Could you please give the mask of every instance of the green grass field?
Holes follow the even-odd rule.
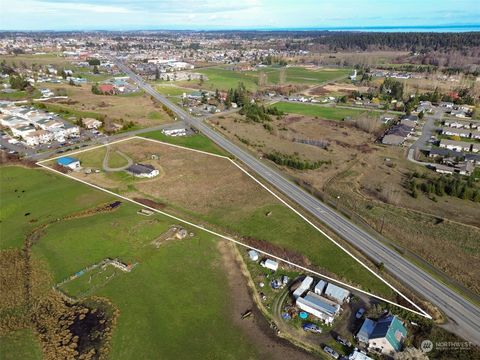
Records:
[[[0,359],[5,360],[15,360],[19,359],[24,360],[39,360],[43,358],[40,346],[32,331],[28,329],[21,329],[23,330],[18,330],[13,333],[0,337]]]
[[[17,91],[10,93],[0,92],[0,100],[7,100],[11,101],[22,100],[31,98],[30,94],[29,94],[25,91]]]
[[[165,211],[172,213],[195,223],[201,222],[211,224],[210,228],[217,229],[222,233],[254,238],[289,250],[306,256],[318,270],[325,273],[334,274],[340,279],[359,286],[368,291],[388,297],[392,295],[388,287],[374,277],[371,273],[364,269],[352,258],[328,239],[272,196],[268,195],[265,190],[261,188],[249,179],[245,179],[252,185],[246,189],[228,188],[223,191],[241,193],[245,191],[252,191],[230,203],[219,203],[215,206],[209,205],[201,212],[192,210],[188,203],[180,201],[171,201],[167,198],[153,197],[166,206]],[[136,184],[137,180],[122,172],[105,175],[112,182],[109,189],[124,196],[131,197],[133,192],[140,191]],[[78,156],[81,160],[93,167],[100,167],[102,149],[84,152]],[[232,177],[232,181],[246,176],[225,160],[225,174]],[[263,200],[258,202],[258,207],[247,206],[252,201],[256,201],[256,196]],[[215,180],[211,179],[210,186],[215,186]],[[147,191],[144,195],[148,197],[153,196]],[[174,137],[170,139],[187,139],[189,138]],[[208,144],[209,140],[204,137],[204,144]],[[155,186],[163,186],[161,180]],[[199,189],[205,186],[198,182]],[[187,171],[184,176],[190,176]],[[272,213],[267,218],[266,213]],[[143,146],[140,142],[136,146]],[[216,162],[224,160],[215,159]],[[206,159],[197,161],[209,161]]]
[[[5,60],[7,64],[14,64],[20,66],[23,64],[30,66],[33,64],[40,65],[55,65],[67,68],[73,63],[61,56],[56,53],[46,53],[48,54],[31,55],[27,54],[13,55],[4,55],[0,56],[0,61]]]
[[[43,235],[32,248],[32,257],[44,260],[52,274],[52,285],[85,267],[108,257],[118,257],[125,261],[138,261],[139,265],[129,273],[123,273],[93,291],[92,295],[108,298],[121,311],[113,335],[110,359],[151,359],[155,358],[210,359],[236,359],[257,358],[257,350],[242,331],[232,324],[228,283],[222,267],[216,239],[206,233],[194,230],[196,236],[180,241],[173,241],[165,244],[156,249],[149,243],[172,225],[172,220],[162,216],[145,217],[135,214],[139,207],[125,202],[114,212],[98,214],[54,223],[46,229]],[[11,179],[28,179],[30,196],[29,203],[32,208],[45,206],[53,217],[77,211],[78,207],[74,201],[46,201],[45,196],[48,191],[45,179],[53,190],[65,180],[85,196],[87,207],[92,207],[103,194],[86,186],[43,171],[12,167],[4,167],[1,172]],[[16,333],[0,339],[2,359],[37,359],[37,348],[31,335]],[[6,231],[2,220],[2,233],[8,242],[13,243],[12,234]],[[5,199],[2,195],[2,208],[17,201],[13,198]]]
[[[185,87],[180,87],[175,85],[161,84],[160,85],[156,85],[155,88],[160,94],[167,96],[179,96],[183,95],[183,93],[189,94],[190,93],[195,90],[193,90]]]
[[[29,231],[42,224],[75,211],[80,211],[97,204],[106,202],[110,197],[100,192],[87,192],[69,179],[60,177],[43,170],[35,169],[28,170],[20,167],[0,167],[0,220],[1,232],[0,249],[22,246],[24,238]]]
[[[254,73],[249,73],[237,71],[230,70],[218,67],[213,68],[208,68],[196,70],[194,71],[205,75],[208,79],[204,81],[202,87],[209,90],[213,90],[217,89],[222,90],[227,90],[231,88],[237,88],[238,83],[242,82],[248,90],[253,91],[257,90],[258,84],[258,74]],[[187,84],[186,82],[183,83]],[[197,83],[199,82],[195,81]]]
[[[40,108],[45,110],[51,112],[57,113],[66,117],[74,116],[78,118],[86,118],[88,117],[97,119],[101,119],[103,116],[101,113],[93,111],[84,111],[75,109],[71,107],[57,104],[49,103],[45,103],[38,104]]]
[[[237,87],[239,82],[243,82],[248,90],[253,91],[258,90],[258,77],[259,72],[265,72],[268,80],[266,85],[274,85],[279,83],[279,79],[280,67],[269,67],[261,68],[257,71],[235,71],[220,67],[211,67],[213,68],[199,69],[194,71],[205,75],[207,78],[202,87],[206,89],[213,90],[217,89],[224,90]],[[314,85],[344,77],[350,73],[350,69],[331,69],[311,70],[300,67],[290,67],[285,69],[285,83]],[[187,82],[182,82],[186,86]]]
[[[113,168],[117,168],[122,167],[127,165],[128,163],[126,159],[116,152],[110,152],[108,160],[108,165]]]
[[[144,133],[139,136],[153,139],[172,144],[203,151],[219,155],[228,156],[226,152],[215,144],[204,135],[199,133],[194,135],[183,137],[176,137],[168,136],[164,134],[160,131],[151,131],[153,132]]]
[[[352,71],[349,69],[331,69],[311,70],[300,67],[289,67],[285,69],[285,83],[306,84],[313,85],[345,77]],[[279,80],[280,68],[268,67],[264,70],[267,75],[268,81],[271,84],[278,84]]]
[[[286,113],[292,113],[309,116],[313,116],[328,120],[332,120],[341,121],[346,117],[350,117],[355,118],[364,113],[368,111],[360,109],[359,110],[353,109],[334,107],[327,107],[319,105],[308,104],[298,103],[280,102],[273,105],[278,109]]]

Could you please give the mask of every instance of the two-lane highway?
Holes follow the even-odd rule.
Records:
[[[452,320],[448,328],[474,344],[480,345],[480,309],[451,289],[409,261],[374,237],[357,226],[290,181],[279,172],[271,168],[246,151],[234,144],[198,119],[191,116],[185,111],[154,90],[151,86],[122,63],[117,62],[118,67],[132,78],[143,90],[168,107],[182,120],[195,127],[218,145],[230,153],[296,203],[334,231],[340,236],[354,246],[378,261],[384,263],[387,270],[406,285],[423,297],[440,308]]]

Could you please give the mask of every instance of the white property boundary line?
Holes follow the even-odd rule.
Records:
[[[199,150],[193,149],[148,138],[134,136],[129,138],[118,140],[108,143],[84,149],[39,161],[35,163],[43,168],[112,195],[150,210],[211,234],[232,242],[236,244],[256,251],[302,270],[346,287],[382,301],[427,318],[432,319],[430,315],[417,305],[405,295],[367,266],[363,262],[321,229],[285,201],[279,196],[230,158],[226,156],[214,154]],[[325,275],[262,250],[256,248],[227,236],[208,229],[202,225],[196,224],[163,211],[159,210],[96,185],[61,172],[43,164],[43,163],[57,159],[65,156],[69,156],[96,149],[118,143],[132,140],[137,139],[145,140],[186,150],[201,153],[206,155],[213,156],[228,160],[258,184],[305,221],[350,256],[377,278],[412,305],[420,311],[416,311],[394,302]]]

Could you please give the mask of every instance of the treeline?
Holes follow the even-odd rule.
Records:
[[[384,32],[336,32],[321,36],[317,36],[311,40],[312,43],[326,45],[332,50],[360,50],[365,51],[373,47],[383,49],[391,49],[416,52],[425,52],[430,50],[445,49],[456,49],[460,50],[469,47],[480,47],[480,32],[451,33],[434,33],[412,32],[411,33],[401,32],[388,33]]]
[[[242,108],[239,113],[244,116],[249,120],[260,123],[268,122],[272,120],[271,116],[275,116],[279,117],[283,116],[284,113],[275,107],[266,107],[262,105],[258,105],[257,103],[247,103]]]
[[[316,169],[320,167],[324,164],[330,163],[327,161],[321,161],[311,162],[307,160],[302,160],[296,155],[290,155],[281,153],[277,151],[275,151],[264,155],[266,158],[274,162],[279,165],[289,167],[294,169],[303,170],[311,170]]]
[[[459,175],[450,175],[433,178],[426,177],[427,175],[415,172],[411,174],[408,186],[412,197],[417,198],[419,190],[420,191],[429,196],[442,196],[446,195],[459,198],[465,200],[470,200],[476,202],[480,202],[480,190],[476,184],[474,175],[464,178]]]

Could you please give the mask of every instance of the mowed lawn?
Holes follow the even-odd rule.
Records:
[[[344,108],[334,107],[328,107],[319,105],[311,104],[298,103],[282,102],[277,102],[273,106],[282,111],[286,113],[291,113],[303,115],[308,116],[313,116],[321,118],[327,120],[332,120],[341,121],[346,117],[350,117],[355,118],[359,116],[363,113],[367,113],[369,111]]]
[[[47,170],[39,169],[30,169],[14,166],[0,167],[0,231],[2,235],[0,241],[0,249],[22,246],[25,237],[29,231],[42,224],[76,211],[80,211],[108,201],[112,198],[101,192],[87,192],[82,187],[68,179],[53,174]]]
[[[259,358],[255,346],[241,330],[232,324],[232,315],[230,305],[229,285],[222,266],[221,256],[217,248],[217,239],[206,233],[193,229],[194,236],[181,241],[171,241],[155,249],[150,243],[176,222],[159,215],[147,217],[136,214],[139,207],[130,203],[123,203],[116,211],[52,223],[32,248],[32,256],[43,260],[52,274],[52,285],[86,266],[93,264],[107,257],[118,258],[126,262],[139,262],[132,272],[119,274],[102,287],[93,290],[92,295],[108,298],[120,311],[111,343],[110,359],[238,359]],[[45,200],[46,187],[56,188],[57,182],[50,178],[49,184],[44,184],[44,171],[12,167],[3,167],[1,173],[11,176],[20,169],[31,185],[29,202],[32,209],[42,206],[49,207],[53,217],[58,217],[66,213],[73,213],[79,209],[74,201],[62,201],[65,205],[58,211]],[[15,334],[0,338],[1,359],[38,359],[38,347],[33,340],[33,334]],[[95,204],[95,197],[103,197],[102,193],[58,175],[51,176],[69,182],[88,198],[90,207]],[[6,202],[2,196],[2,208],[17,200],[10,198]],[[10,238],[12,234],[4,232],[2,227],[2,237]]]
[[[0,336],[0,359],[5,360],[40,360],[43,358],[40,346],[31,329],[21,329],[7,335]]]
[[[160,131],[154,131],[140,134],[141,138],[142,137],[153,139],[168,143],[185,147],[215,154],[219,155],[228,156],[228,153],[214,143],[204,135],[201,133],[189,136],[180,136],[176,137],[168,136],[164,134]]]

